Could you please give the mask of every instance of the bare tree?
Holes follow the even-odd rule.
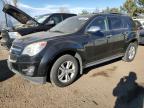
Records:
[[[81,11],[80,15],[86,15],[91,13],[89,12],[88,11],[84,9],[84,10]]]

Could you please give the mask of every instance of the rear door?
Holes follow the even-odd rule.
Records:
[[[108,20],[109,28],[110,35],[108,37],[107,35],[109,50],[109,56],[117,55],[122,53],[123,51],[125,40],[125,34],[127,30],[125,29],[127,28],[124,28],[123,20],[122,20],[121,16],[117,15],[111,15],[113,16],[108,16]]]

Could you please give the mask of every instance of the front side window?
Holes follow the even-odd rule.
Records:
[[[106,18],[104,17],[100,17],[102,16],[95,18],[90,24],[87,29],[88,29],[93,26],[101,27],[99,28],[103,31],[107,30],[106,29]]]
[[[60,23],[62,20],[62,16],[60,15],[54,15],[50,17],[50,22],[52,19],[55,23],[56,24]]]
[[[111,30],[123,28],[123,24],[121,18],[117,17],[109,17],[109,26]]]
[[[45,15],[35,16],[35,20],[40,23],[42,23],[51,15],[47,14]]]

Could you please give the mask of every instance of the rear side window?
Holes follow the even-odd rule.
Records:
[[[129,25],[127,17],[123,16],[122,19],[123,24],[123,28],[128,29],[129,27]]]
[[[120,17],[110,16],[109,18],[108,16],[109,23],[109,27],[111,30],[123,28],[123,24],[121,18]]]
[[[65,20],[65,19],[73,16],[77,16],[74,14],[63,14],[62,17],[63,15],[63,20]]]

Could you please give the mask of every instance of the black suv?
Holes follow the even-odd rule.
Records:
[[[7,14],[11,16],[21,23],[21,24],[18,25],[12,28],[9,27],[2,30],[2,38],[0,42],[1,42],[2,46],[6,46],[6,47],[10,48],[14,39],[25,35],[33,33],[42,31],[46,31],[53,27],[57,24],[66,19],[67,18],[74,16],[76,16],[76,14],[64,13],[55,13],[47,14],[36,16],[33,18],[24,12],[17,8],[11,5],[7,4],[6,4],[3,9],[3,11]]]
[[[97,64],[112,60],[113,59],[121,57],[125,61],[129,62],[133,60],[136,54],[137,49],[138,45],[138,35],[135,24],[131,18],[125,15],[117,14],[104,14],[98,13],[100,14],[81,16],[76,16],[69,18],[55,26],[47,32],[42,32],[31,34],[19,39],[15,40],[11,48],[8,63],[9,68],[14,72],[23,75],[25,78],[35,82],[41,83],[45,83],[49,79],[54,84],[58,86],[62,87],[66,86],[70,84],[76,79],[77,75],[83,73],[83,69]]]

